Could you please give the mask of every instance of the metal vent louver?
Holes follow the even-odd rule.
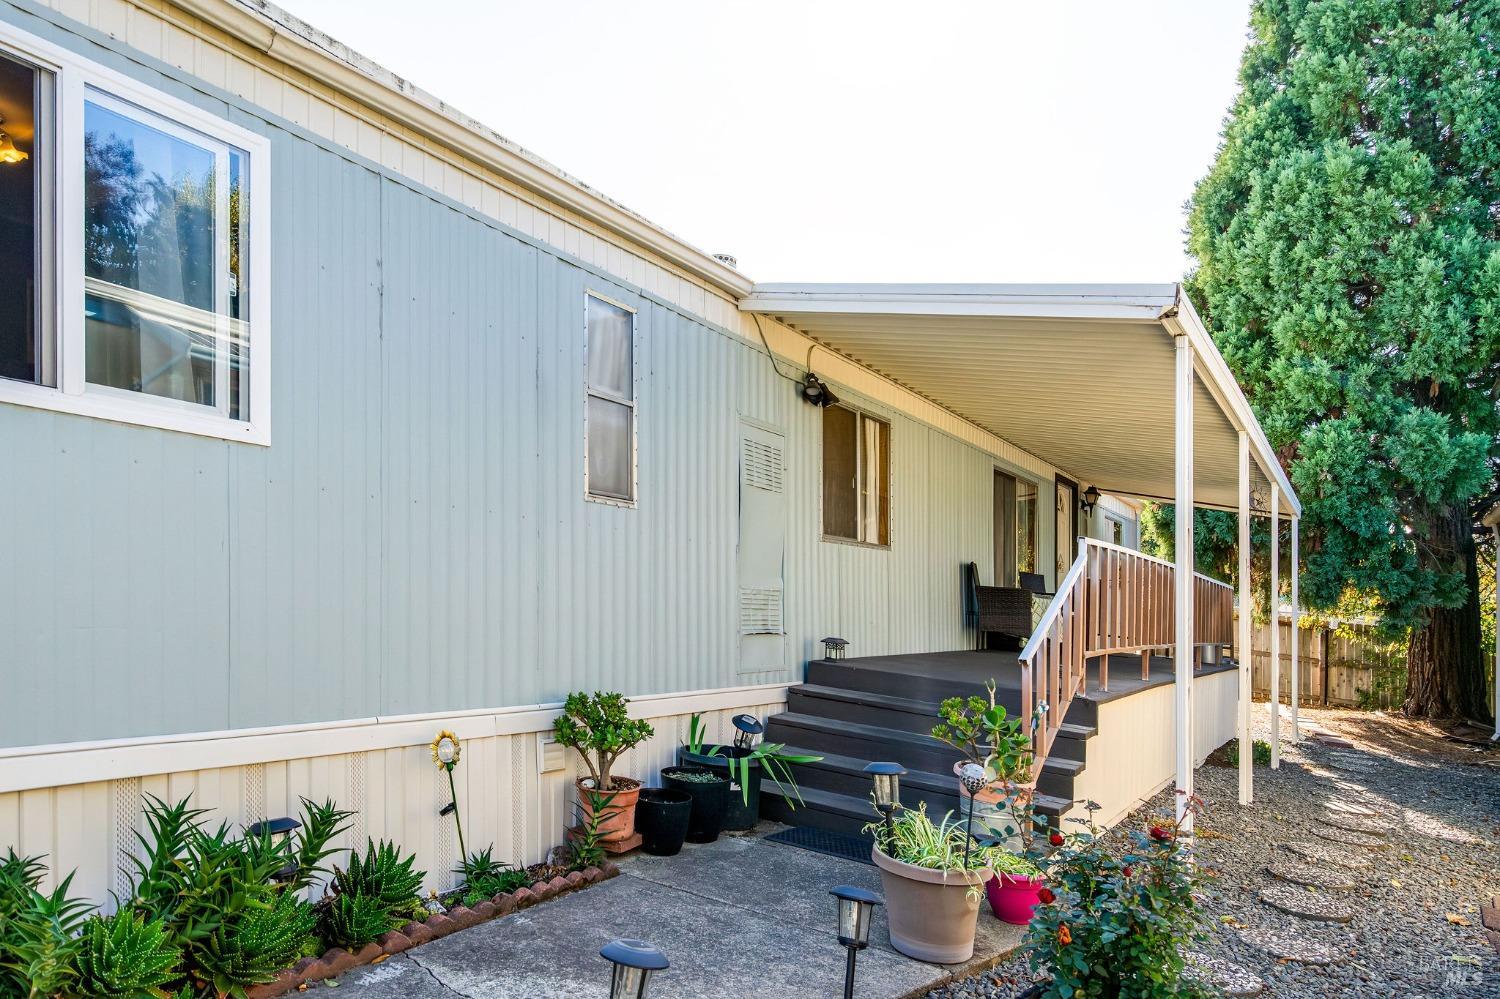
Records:
[[[781,449],[747,437],[742,439],[743,482],[747,485],[780,494],[783,490],[783,458]]]
[[[745,635],[767,634],[782,635],[782,590],[778,587],[763,587],[757,588],[741,587],[740,592],[740,634]]]

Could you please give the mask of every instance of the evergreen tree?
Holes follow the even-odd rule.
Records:
[[[1256,0],[1238,95],[1215,164],[1193,194],[1188,245],[1197,262],[1189,288],[1304,501],[1304,597],[1309,606],[1333,606],[1351,589],[1371,596],[1391,628],[1412,627],[1406,709],[1419,715],[1486,717],[1470,507],[1495,477],[1500,327],[1500,0]]]

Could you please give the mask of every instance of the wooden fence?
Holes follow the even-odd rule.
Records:
[[[1300,704],[1391,709],[1400,705],[1405,693],[1405,649],[1379,641],[1372,625],[1360,622],[1340,622],[1303,628],[1300,637]],[[1252,695],[1268,699],[1270,687],[1270,624],[1258,622],[1252,626]],[[1291,680],[1291,619],[1285,613],[1279,622],[1280,694],[1283,701],[1290,702]]]

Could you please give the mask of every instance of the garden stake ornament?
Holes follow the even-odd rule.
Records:
[[[975,763],[967,763],[960,769],[960,781],[969,794],[969,804],[965,830],[964,869],[968,870],[969,853],[973,841],[972,832],[972,822],[976,795],[988,785],[989,781],[985,768]]]
[[[461,744],[456,735],[447,730],[441,730],[431,744],[432,757],[435,764],[446,771],[450,792],[450,803],[441,810],[440,814],[445,815],[451,811],[455,818],[461,858],[468,858],[464,840],[460,813],[457,801],[453,770],[459,761],[461,754]]]

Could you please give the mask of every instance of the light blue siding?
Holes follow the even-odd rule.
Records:
[[[991,456],[879,405],[867,408],[892,421],[892,546],[888,551],[820,540],[820,411],[801,403],[758,348],[701,322],[264,116],[173,83],[168,87],[273,139],[273,446],[263,448],[0,405],[0,636],[0,745],[22,745],[545,702],[581,687],[640,694],[795,679],[822,635],[842,634],[859,654],[964,648],[973,641],[960,625],[959,564],[973,560],[989,578]],[[739,421],[745,417],[775,427],[787,437],[786,664],[779,672],[739,674],[736,573]],[[591,289],[638,309],[639,503],[633,510],[583,499],[583,301]],[[1043,487],[1041,539],[1050,538],[1050,486]],[[153,71],[117,58],[116,67],[161,85]],[[61,30],[52,39],[85,47]]]

